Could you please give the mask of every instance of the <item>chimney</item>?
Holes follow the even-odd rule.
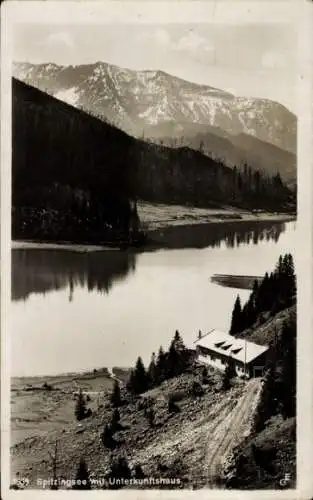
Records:
[[[198,337],[198,339],[201,339],[202,338],[202,334],[201,330],[199,330]]]

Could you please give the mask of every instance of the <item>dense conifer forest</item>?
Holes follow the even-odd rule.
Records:
[[[282,310],[290,306],[295,302],[296,288],[296,279],[292,254],[287,254],[283,257],[281,255],[274,271],[269,274],[266,273],[261,283],[255,281],[253,289],[247,302],[242,307],[239,296],[237,296],[232,314],[231,324],[229,334],[234,335],[239,334],[246,329],[252,326],[262,313],[269,311],[273,315]]]
[[[144,142],[131,137],[114,127],[13,78],[12,124],[13,128],[12,179],[12,201],[13,209],[12,226],[13,238],[97,242],[123,240],[128,241],[132,232],[132,238],[138,239],[139,222],[135,199],[139,199],[154,202],[189,204],[202,207],[219,207],[227,204],[242,208],[292,211],[295,207],[295,195],[284,185],[279,174],[270,177],[246,164],[243,169],[229,168],[219,162],[186,147],[176,149]]]

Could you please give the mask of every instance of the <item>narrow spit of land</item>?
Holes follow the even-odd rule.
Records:
[[[255,281],[259,284],[262,281],[263,277],[259,276],[240,275],[220,274],[215,274],[211,277],[211,281],[222,286],[234,288],[239,289],[253,289]]]

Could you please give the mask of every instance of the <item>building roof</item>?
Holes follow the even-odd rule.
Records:
[[[259,345],[244,339],[236,338],[223,332],[216,330],[212,330],[207,334],[203,335],[201,339],[197,339],[194,344],[197,346],[201,346],[219,354],[225,355],[239,361],[249,363],[269,349],[268,346],[263,345]]]

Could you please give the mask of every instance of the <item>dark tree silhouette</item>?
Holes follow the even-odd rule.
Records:
[[[111,422],[111,428],[113,433],[121,428],[120,419],[120,414],[118,409],[116,407],[115,410],[113,412]]]
[[[179,375],[186,369],[187,365],[187,353],[186,348],[178,331],[176,330],[175,334],[170,346],[166,361],[166,374],[168,378]]]
[[[237,296],[232,314],[231,325],[229,334],[234,335],[238,333],[242,330],[242,314],[241,303],[239,295],[237,295]]]
[[[75,406],[75,415],[77,420],[81,420],[85,418],[87,413],[86,404],[86,402],[83,394],[81,389],[80,389],[78,394]]]
[[[76,474],[75,483],[73,487],[74,490],[90,490],[91,488],[91,483],[90,481],[88,469],[85,461],[83,457],[80,460],[77,472]]]
[[[163,349],[162,345],[159,350],[156,362],[156,381],[159,385],[166,377],[166,360],[167,356]]]
[[[121,394],[119,382],[116,380],[114,380],[113,393],[112,391],[111,398],[111,404],[116,408],[120,406],[122,402],[121,399]]]
[[[222,388],[226,391],[227,390],[231,387],[231,380],[236,376],[236,372],[234,362],[235,361],[231,358],[229,358],[223,376]]]
[[[113,431],[111,427],[107,423],[104,428],[103,432],[101,435],[101,440],[105,448],[114,449],[116,445],[116,442],[113,437]]]
[[[157,378],[156,359],[155,354],[153,351],[151,358],[150,364],[149,365],[147,374],[148,378],[148,382],[150,387],[154,387],[154,386],[157,382]]]
[[[131,477],[131,471],[126,457],[121,456],[111,462],[111,467],[109,483],[109,487],[112,489],[118,489],[124,486],[118,480],[125,480],[125,479],[129,480]]]
[[[131,373],[128,382],[127,387],[130,392],[134,394],[139,394],[146,391],[148,388],[148,377],[141,357],[138,357],[135,368]]]

